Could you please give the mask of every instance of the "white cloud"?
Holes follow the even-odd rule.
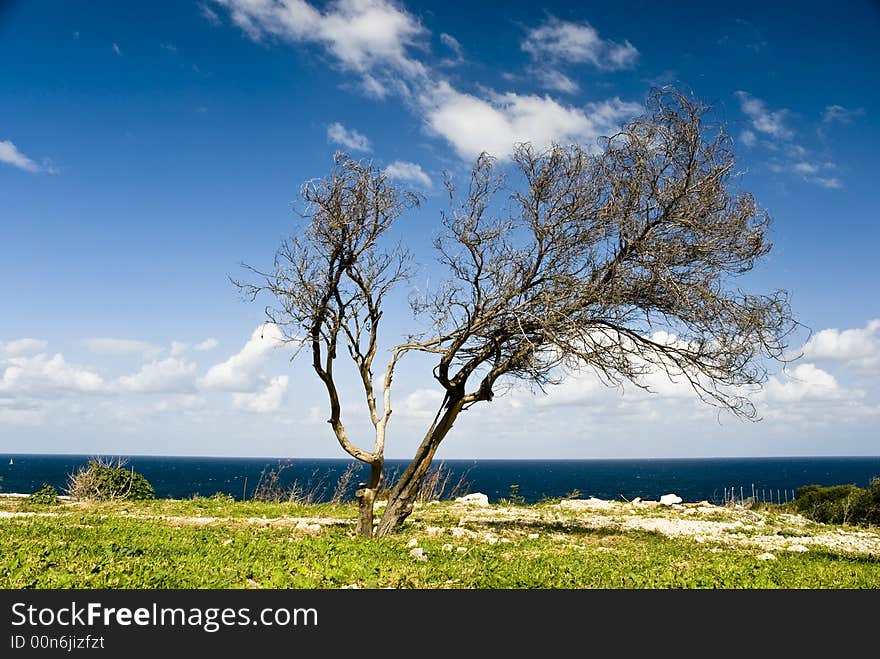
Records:
[[[769,138],[762,144],[770,150],[785,155],[768,163],[767,168],[774,172],[779,173],[787,172],[795,174],[805,181],[829,189],[838,189],[844,187],[841,179],[823,172],[837,167],[833,162],[815,162],[808,160],[809,152],[802,146],[793,142],[796,133],[786,124],[791,111],[785,109],[770,111],[763,100],[757,98],[741,90],[734,93],[740,103],[742,111],[749,119],[752,130],[746,130],[741,133],[741,140],[746,146],[753,147],[758,141],[756,131]],[[829,106],[826,110],[826,116],[833,117],[825,121],[844,120],[843,108],[839,106]],[[830,108],[837,108],[828,115]]]
[[[834,104],[826,107],[823,113],[822,118],[823,123],[832,123],[837,122],[847,124],[852,122],[854,118],[862,116],[866,113],[863,108],[849,109],[843,106]]]
[[[549,90],[568,94],[575,93],[580,89],[579,85],[573,80],[559,71],[554,69],[545,69],[537,71],[537,76],[542,87]]]
[[[778,139],[792,139],[794,135],[793,131],[785,125],[786,120],[790,113],[787,109],[770,111],[763,100],[757,98],[744,91],[736,91],[735,95],[739,100],[742,111],[750,118],[752,127],[757,131]]]
[[[266,388],[256,393],[233,393],[233,403],[237,408],[252,412],[263,413],[277,411],[282,405],[289,381],[288,376],[277,376],[272,378]]]
[[[456,38],[446,33],[441,33],[439,37],[442,44],[454,53],[454,60],[447,60],[447,63],[451,63],[455,64],[460,63],[464,60],[463,49]]]
[[[839,189],[843,188],[843,184],[842,180],[836,177],[817,177],[819,176],[808,179],[808,180],[821,186],[830,189]]]
[[[643,110],[640,104],[624,102],[617,98],[599,103],[588,104],[585,109],[564,106],[548,96],[520,95],[515,93],[493,94],[488,101],[456,90],[444,81],[431,95],[424,98],[428,125],[434,132],[448,140],[456,151],[464,158],[471,159],[486,151],[502,159],[509,156],[516,142],[531,142],[536,148],[545,148],[554,142],[565,143],[579,142],[595,149],[597,137],[610,133],[621,122]]]
[[[798,162],[793,165],[792,169],[797,173],[805,175],[814,174],[819,171],[819,166],[813,163],[807,162]]]
[[[154,361],[143,365],[140,371],[132,375],[120,377],[117,384],[123,391],[138,392],[166,392],[189,391],[194,389],[196,364],[173,358],[169,358],[159,361]]]
[[[219,17],[216,12],[209,7],[203,3],[199,3],[198,7],[201,14],[206,20],[209,24],[215,27],[220,25],[221,21]]]
[[[172,357],[176,357],[181,355],[185,353],[190,348],[190,344],[183,342],[172,340],[170,349],[170,353]]]
[[[211,367],[203,378],[202,383],[206,388],[231,391],[251,391],[260,385],[261,377],[261,371],[273,350],[283,345],[283,335],[276,325],[267,323],[256,328],[251,337],[238,353],[230,357],[225,361]]]
[[[30,338],[22,338],[6,342],[0,342],[0,353],[5,353],[6,355],[15,356],[44,350],[47,347],[48,341]]]
[[[420,388],[413,391],[403,398],[399,404],[393,406],[395,415],[408,418],[432,418],[436,415],[439,408],[442,403],[444,396],[443,392],[435,389]]]
[[[418,19],[390,0],[334,0],[324,7],[323,11],[303,0],[214,0],[229,9],[232,20],[254,40],[270,37],[293,43],[320,43],[342,67],[363,74],[388,70],[410,76],[422,75],[425,69],[419,62],[409,57],[407,50],[418,42],[425,32]]]
[[[83,340],[83,345],[90,351],[97,354],[108,355],[142,354],[146,357],[154,357],[162,352],[163,348],[154,345],[144,341],[103,337],[91,338]]]
[[[865,328],[840,330],[835,328],[825,329],[812,336],[803,347],[802,351],[806,357],[811,359],[849,362],[861,367],[870,367],[880,364],[880,319],[873,319],[867,323]]]
[[[834,376],[810,363],[804,363],[797,366],[792,373],[785,373],[778,377],[771,377],[765,385],[763,395],[766,400],[787,403],[806,401],[821,401],[838,400],[846,395]]]
[[[540,26],[529,31],[521,47],[536,60],[543,60],[547,59],[572,63],[588,63],[601,70],[610,71],[635,67],[639,55],[638,50],[627,40],[622,44],[601,38],[595,28],[586,22],[580,23],[559,20],[552,17]]]
[[[63,391],[96,392],[103,390],[105,386],[101,376],[86,368],[66,362],[61,353],[50,357],[46,354],[42,353],[31,357],[13,357],[9,359],[0,379],[0,392],[29,393],[37,396],[50,395]]]
[[[432,182],[430,178],[422,169],[419,164],[399,160],[395,160],[384,169],[384,172],[388,178],[398,180],[405,180],[414,182],[425,187],[430,187]]]
[[[370,74],[363,74],[361,81],[360,88],[363,93],[369,97],[381,100],[387,97],[389,93],[389,89],[385,85]]]
[[[195,345],[193,349],[197,351],[208,351],[216,348],[219,344],[218,340],[214,338],[210,337]]]
[[[35,173],[45,171],[51,173],[55,172],[51,168],[47,168],[40,165],[18,150],[15,144],[9,140],[4,140],[0,142],[0,162],[5,163],[23,170],[29,172]]]
[[[336,122],[328,126],[327,131],[327,138],[330,142],[340,144],[354,151],[362,151],[366,152],[371,150],[371,146],[368,138],[364,135],[355,130],[348,130],[342,123]]]

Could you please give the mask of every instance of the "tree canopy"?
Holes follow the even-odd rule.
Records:
[[[385,235],[399,215],[420,205],[418,197],[398,188],[375,166],[338,153],[329,176],[304,184],[306,229],[280,245],[272,272],[258,272],[261,282],[240,284],[252,297],[267,290],[276,300],[268,316],[310,352],[314,370],[327,389],[333,433],[344,451],[371,466],[371,479],[358,493],[362,505],[358,528],[364,535],[388,533],[404,521],[438,446],[462,411],[477,403],[491,401],[502,385],[519,379],[547,388],[575,370],[590,369],[606,383],[644,385],[643,376],[658,369],[688,382],[702,399],[748,419],[757,415],[748,395],[767,379],[767,360],[783,360],[789,335],[796,325],[785,291],[752,294],[734,284],[771,250],[767,235],[770,218],[749,193],[733,191],[735,167],[731,137],[707,120],[709,107],[678,91],[664,88],[650,94],[645,113],[603,140],[598,149],[576,144],[537,149],[529,144],[515,144],[510,166],[483,153],[462,186],[447,176],[450,210],[443,214],[434,247],[449,276],[433,289],[412,300],[415,329],[392,348],[381,383],[382,406],[377,403],[373,371],[385,296],[412,273],[412,257],[405,247],[386,245]],[[372,504],[381,483],[394,368],[407,352],[427,353],[436,359],[432,374],[445,396],[410,465],[392,487],[388,505],[374,532]],[[358,369],[375,435],[370,449],[350,440],[343,423],[333,367],[343,347]]]

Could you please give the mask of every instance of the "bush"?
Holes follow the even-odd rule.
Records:
[[[47,505],[54,505],[59,503],[58,493],[53,485],[43,483],[42,487],[38,490],[30,495],[27,499],[28,503]]]
[[[880,477],[874,477],[867,489],[860,488],[852,484],[826,487],[815,485],[810,485],[799,488],[796,494],[795,504],[797,511],[814,521],[837,524],[880,524]]]
[[[862,508],[860,512],[863,517],[868,523],[877,525],[880,524],[880,477],[874,477],[865,491],[862,498]]]
[[[69,476],[68,493],[74,498],[84,500],[134,500],[155,499],[155,494],[152,486],[143,475],[125,467],[122,460],[113,461],[98,459],[92,459],[75,473]]]

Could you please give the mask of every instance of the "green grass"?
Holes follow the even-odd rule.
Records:
[[[0,519],[0,588],[337,588],[354,584],[364,588],[823,588],[880,588],[880,556],[850,556],[816,548],[804,553],[776,552],[777,560],[759,561],[760,548],[668,538],[657,533],[592,527],[575,519],[560,519],[548,506],[524,507],[534,513],[548,512],[527,523],[460,519],[461,511],[442,504],[420,510],[398,535],[373,541],[354,538],[350,522],[356,513],[350,504],[306,506],[208,499],[44,506],[4,500],[0,509],[57,513]],[[308,533],[293,526],[249,521],[245,518],[276,519],[285,516],[345,518],[345,523],[325,525],[319,533]],[[170,518],[189,516],[223,518],[204,525],[185,524]],[[409,555],[411,538],[428,553],[429,561],[418,562]],[[450,530],[460,522],[477,537],[454,537]],[[507,540],[491,544],[484,541],[486,532]],[[431,535],[426,529],[433,524],[442,527]]]

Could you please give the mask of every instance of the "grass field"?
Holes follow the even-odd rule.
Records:
[[[235,501],[221,498],[80,504],[34,505],[22,500],[0,498],[0,587],[5,588],[401,588],[452,589],[543,588],[712,588],[745,589],[785,588],[858,589],[880,587],[880,534],[876,530],[821,525],[775,510],[749,511],[695,504],[674,508],[606,502],[597,506],[549,502],[528,506],[499,505],[477,508],[446,502],[419,507],[399,534],[377,540],[363,540],[353,536],[353,504],[304,506]]]

